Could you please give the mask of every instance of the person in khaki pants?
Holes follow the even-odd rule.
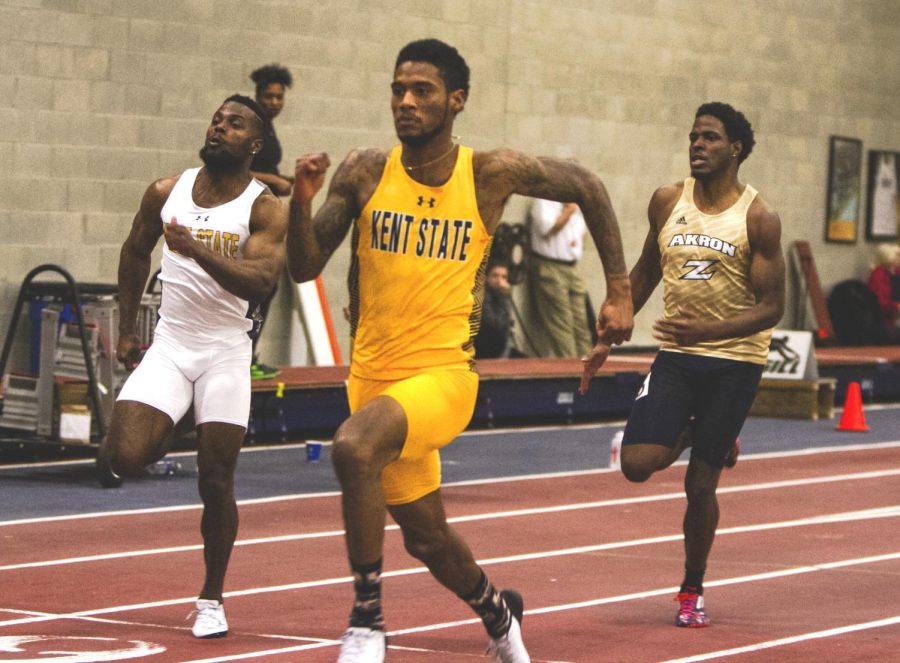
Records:
[[[534,315],[532,324],[540,327],[546,340],[548,354],[560,357],[584,357],[592,348],[592,339],[588,323],[586,304],[587,291],[585,282],[579,271],[578,263],[583,253],[583,240],[586,229],[585,221],[577,205],[535,198],[531,211],[531,251],[529,265],[529,279]]]

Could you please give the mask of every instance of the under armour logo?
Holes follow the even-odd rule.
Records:
[[[684,216],[682,216],[674,223],[682,225],[686,225],[687,224],[686,220]]]
[[[426,201],[423,196],[418,196],[417,202],[418,206],[423,206],[426,202],[431,209],[435,206],[436,200],[435,198],[430,198]]]

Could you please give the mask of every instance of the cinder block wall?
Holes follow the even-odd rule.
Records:
[[[861,138],[866,149],[900,149],[900,15],[896,3],[877,0],[758,0],[751,2],[692,0],[348,0],[329,2],[306,0],[0,0],[0,122],[4,156],[0,163],[0,227],[6,240],[0,247],[0,328],[5,332],[20,281],[28,270],[43,262],[60,263],[82,281],[114,282],[119,250],[145,187],[153,180],[194,165],[208,119],[221,100],[235,91],[252,92],[248,73],[261,64],[278,62],[291,68],[297,80],[277,125],[289,170],[294,156],[309,150],[326,149],[337,163],[352,147],[391,145],[394,141],[388,106],[388,87],[396,51],[410,39],[434,35],[455,44],[471,64],[473,81],[469,105],[455,127],[464,142],[480,149],[506,145],[537,153],[577,158],[605,179],[620,219],[629,265],[637,258],[646,230],[646,205],[654,188],[687,175],[687,133],[696,107],[705,100],[726,100],[745,112],[757,131],[758,146],[741,171],[782,214],[785,246],[796,239],[810,240],[826,286],[847,278],[865,276],[874,248],[863,239],[863,215],[857,245],[823,242],[829,134]],[[345,355],[349,344],[343,316],[348,249],[344,246],[325,271],[326,288]],[[286,362],[290,298],[285,286],[261,347],[266,362]],[[597,254],[590,251],[583,264],[595,304],[602,299],[604,288]],[[650,326],[661,309],[658,294],[639,317],[634,342],[651,343]],[[23,322],[12,368],[26,366],[27,324]],[[513,199],[504,218],[522,221],[527,200]]]

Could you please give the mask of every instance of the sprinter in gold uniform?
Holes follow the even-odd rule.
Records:
[[[649,204],[650,227],[641,256],[630,274],[636,311],[640,309],[661,280],[664,284],[664,316],[654,324],[655,335],[662,345],[636,400],[626,427],[621,457],[622,470],[627,479],[640,483],[676,460],[687,445],[693,446],[685,482],[688,505],[684,521],[686,572],[678,597],[677,627],[702,627],[710,624],[704,608],[703,578],[719,517],[716,491],[722,466],[732,466],[738,457],[738,435],[753,402],[768,353],[772,330],[783,314],[785,265],[780,243],[781,219],[751,186],[738,182],[738,167],[750,153],[755,142],[752,127],[743,114],[724,103],[712,102],[699,107],[690,136],[690,179],[657,189]],[[601,343],[586,363],[582,391],[610,350]]]
[[[342,663],[383,661],[386,644],[380,594],[384,524],[387,510],[401,527],[408,552],[425,564],[437,580],[468,603],[483,620],[496,661],[522,663],[530,660],[521,637],[522,598],[514,591],[496,592],[462,539],[447,524],[440,495],[440,450],[466,428],[473,412],[478,385],[473,342],[479,323],[486,265],[491,239],[509,195],[518,194],[578,203],[583,212],[605,268],[607,295],[597,322],[599,335],[610,344],[629,339],[633,322],[631,295],[616,218],[601,180],[572,161],[533,157],[508,149],[480,153],[453,143],[454,117],[464,109],[468,94],[469,67],[453,46],[431,39],[409,43],[398,55],[391,87],[391,108],[400,145],[389,151],[366,150],[350,153],[332,177],[326,201],[312,218],[311,201],[323,183],[330,159],[321,152],[297,159],[287,248],[291,275],[298,282],[316,277],[352,225],[353,258],[350,276],[350,311],[353,351],[348,389],[352,415],[336,432],[331,457],[341,485],[348,555],[355,580],[355,601],[338,660]]]

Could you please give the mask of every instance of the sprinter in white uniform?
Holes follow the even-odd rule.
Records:
[[[197,433],[199,490],[204,506],[201,527],[206,567],[205,583],[199,595],[193,634],[197,637],[219,637],[228,634],[222,601],[225,572],[237,532],[238,516],[233,491],[234,470],[248,422],[250,402],[251,320],[248,316],[252,304],[262,300],[274,286],[283,266],[286,214],[279,200],[249,173],[252,157],[261,149],[267,120],[261,108],[252,99],[234,94],[214,114],[200,155],[205,166],[184,171],[180,176],[158,180],[148,187],[121,251],[118,275],[120,317],[117,356],[132,372],[117,398],[107,436],[101,448],[97,463],[113,477],[140,477],[146,466],[164,457],[172,444],[174,427],[193,405]],[[141,359],[135,320],[155,245],[165,236],[161,269],[162,301],[153,343]]]

